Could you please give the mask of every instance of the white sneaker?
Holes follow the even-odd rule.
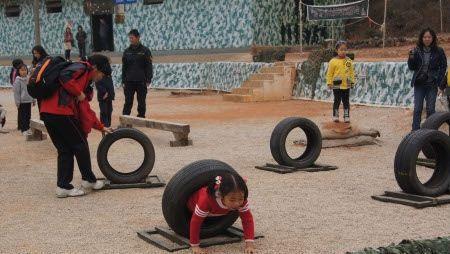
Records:
[[[350,117],[344,117],[344,122],[346,123],[350,123]]]
[[[333,122],[337,122],[335,123],[339,122],[339,117],[335,116],[332,117]]]
[[[59,198],[73,197],[82,196],[86,194],[83,190],[76,188],[74,188],[70,190],[65,189],[58,187],[56,189],[56,196]]]
[[[23,131],[25,132],[22,132],[23,137],[24,136],[28,136],[29,135],[28,131]]]
[[[89,190],[91,189],[95,190],[99,190],[103,188],[105,186],[105,182],[102,180],[98,180],[94,183],[91,183],[87,181],[82,180],[81,186],[85,189]]]

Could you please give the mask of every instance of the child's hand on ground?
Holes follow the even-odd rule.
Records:
[[[194,247],[190,247],[192,248],[192,252],[195,254],[206,254],[208,253],[206,249],[201,248],[197,246],[192,246]]]
[[[245,249],[244,253],[247,254],[252,254],[256,253],[256,251],[254,246],[254,242],[246,242],[245,245]]]

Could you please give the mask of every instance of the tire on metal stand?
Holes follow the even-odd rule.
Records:
[[[97,150],[97,161],[100,169],[104,176],[113,183],[118,184],[125,184],[138,183],[144,181],[149,175],[153,168],[155,160],[155,151],[152,143],[146,134],[136,129],[128,128],[121,128],[105,136],[100,143]],[[121,172],[113,168],[108,161],[108,152],[113,143],[121,139],[131,139],[137,141],[142,147],[144,151],[144,159],[141,165],[135,170],[131,172]]]
[[[400,187],[404,192],[412,194],[428,196],[438,196],[443,194],[448,190],[450,183],[450,137],[442,132],[436,130],[424,129],[420,129],[407,135],[398,147],[395,157],[394,167],[395,177]],[[420,152],[426,144],[429,144],[434,150],[436,158],[436,166],[432,175],[425,183],[421,182],[417,174],[416,167],[416,162]]]
[[[192,194],[209,183],[215,177],[224,173],[230,173],[240,177],[238,173],[230,166],[223,162],[215,160],[201,160],[187,165],[174,175],[166,186],[162,200],[162,209],[164,217],[170,228],[179,235],[189,238],[189,227],[192,214],[187,207],[187,203]],[[215,236],[221,233],[234,224],[238,217],[238,212],[232,212],[224,216],[212,217],[207,217],[203,223],[200,234],[201,239]]]
[[[278,164],[288,166],[299,168],[305,168],[313,165],[321,153],[322,145],[322,138],[320,130],[316,124],[309,119],[296,117],[290,117],[281,121],[275,128],[272,133],[270,141],[270,149],[273,157]],[[307,141],[306,148],[302,155],[296,158],[291,158],[286,149],[286,140],[289,133],[296,128],[301,128],[306,135]]]

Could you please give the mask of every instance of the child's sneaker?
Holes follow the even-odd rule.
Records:
[[[349,109],[345,109],[344,112],[344,122],[346,123],[350,123],[350,118]]]
[[[333,122],[337,122],[335,123],[339,122],[339,110],[333,110],[333,114],[332,118]]]
[[[29,135],[28,131],[23,131],[25,132],[22,132],[23,137],[24,136],[28,136]]]
[[[81,184],[82,187],[87,190],[93,189],[94,190],[98,190],[102,189],[105,185],[105,182],[102,180],[98,180],[94,183],[93,183],[86,181],[83,180]]]
[[[71,189],[69,190],[58,187],[56,189],[56,196],[59,198],[73,197],[82,196],[86,194],[83,190],[76,188]]]

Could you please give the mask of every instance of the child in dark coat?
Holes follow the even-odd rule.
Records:
[[[114,86],[112,81],[111,74],[109,74],[99,81],[95,83],[97,90],[97,98],[99,103],[100,113],[100,118],[105,127],[110,127],[111,125],[111,117],[113,109],[112,104],[113,99],[114,101],[115,95]]]

